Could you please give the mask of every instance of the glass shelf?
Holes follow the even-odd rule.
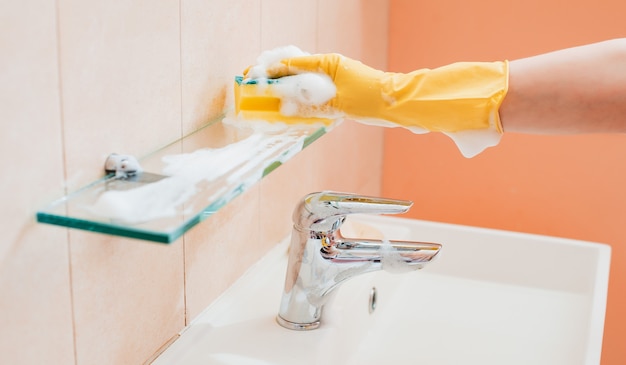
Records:
[[[211,215],[332,128],[333,124],[300,124],[287,126],[280,123],[252,122],[241,123],[224,118],[219,120],[139,160],[144,172],[125,178],[110,174],[76,191],[53,202],[37,212],[37,222],[114,235],[163,243],[172,243],[191,228]]]

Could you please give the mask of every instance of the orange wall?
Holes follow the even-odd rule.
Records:
[[[392,129],[385,132],[385,145],[383,191],[384,196],[412,199],[415,203],[410,215],[416,218],[527,232],[610,243],[613,247],[611,274],[602,361],[602,365],[622,365],[626,359],[626,220],[626,135],[564,136],[534,136],[510,134],[504,136],[499,146],[492,148],[472,159],[463,158],[450,139],[440,134],[414,135],[404,130]],[[521,58],[557,49],[619,37],[626,37],[626,3],[622,0],[509,0],[439,0],[433,1],[391,0],[388,70],[404,72],[424,67],[434,67],[457,61],[484,61]]]

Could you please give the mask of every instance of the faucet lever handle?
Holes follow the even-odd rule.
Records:
[[[413,203],[410,201],[366,196],[348,193],[327,191],[310,194],[304,199],[308,205],[317,209],[326,211],[331,215],[340,215],[361,213],[370,214],[392,214],[403,213],[409,210]]]
[[[407,212],[413,204],[411,201],[366,196],[348,193],[344,193],[328,191],[307,194],[294,213],[294,222],[302,228],[308,228],[318,230],[336,230],[343,222],[345,215],[352,214],[395,214]]]

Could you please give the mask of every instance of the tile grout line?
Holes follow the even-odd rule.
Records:
[[[184,124],[183,101],[183,52],[182,19],[182,6],[183,1],[179,0],[178,4],[179,30],[179,77],[180,99],[180,139],[184,138]],[[182,151],[182,145],[181,147],[181,153]]]
[[[264,1],[260,0],[258,2],[258,12],[259,20],[258,27],[259,27],[258,31],[258,35],[259,55],[263,50],[264,46],[263,41],[263,2]]]
[[[184,133],[184,125],[183,102],[183,34],[182,13],[183,1],[179,0],[179,8],[178,6],[179,16],[179,74],[180,96],[180,128],[181,140]],[[187,278],[186,257],[187,259],[186,247],[187,243],[185,234],[183,234],[181,242],[182,248],[182,267],[183,271],[182,284],[183,288],[182,292],[183,298],[183,329],[189,324],[188,316],[187,291]],[[183,151],[183,146],[181,142],[181,154]]]
[[[57,76],[59,95],[58,101],[59,103],[59,112],[61,147],[61,156],[63,168],[64,194],[68,195],[68,188],[67,184],[68,180],[67,151],[65,128],[65,121],[62,72],[61,41],[61,27],[60,22],[61,18],[60,13],[61,13],[59,0],[55,0],[55,30],[57,61]],[[71,320],[72,338],[72,348],[74,361],[74,365],[78,364],[75,306],[73,279],[71,247],[71,235],[69,229],[65,227],[66,235],[67,259],[68,266],[67,266]]]
[[[320,13],[320,0],[316,0],[315,15],[315,48],[314,53],[319,53],[320,52],[319,47],[320,49],[319,40],[319,31],[320,25],[319,27],[320,21],[319,15]]]
[[[257,189],[257,205],[256,224],[256,228],[257,236],[261,237],[262,232],[261,223],[261,205],[263,202],[262,196],[263,194],[263,185],[268,185],[259,183],[259,187]],[[265,46],[263,43],[263,1],[261,0],[258,3],[258,14],[259,20],[258,25],[259,29],[258,34],[259,55],[262,51]]]

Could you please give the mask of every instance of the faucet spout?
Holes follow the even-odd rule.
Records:
[[[395,272],[404,272],[420,269],[439,253],[442,245],[434,243],[344,238],[339,230],[349,213],[399,213],[408,211],[412,203],[408,201],[376,198],[330,192],[308,194],[298,205],[294,213],[294,228],[292,233],[289,260],[284,289],[277,321],[283,327],[296,330],[311,330],[319,327],[323,308],[333,290],[347,279],[365,273],[380,270]]]

